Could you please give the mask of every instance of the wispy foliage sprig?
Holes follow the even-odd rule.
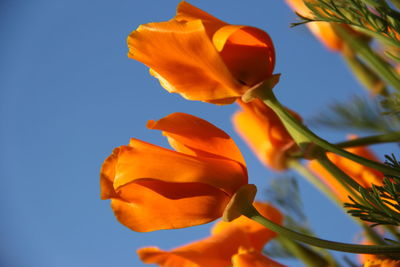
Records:
[[[384,101],[384,109],[381,108],[381,104],[379,100],[368,99],[363,97],[355,96],[344,102],[332,102],[325,111],[319,113],[313,118],[311,118],[310,123],[315,125],[322,126],[332,129],[349,131],[349,129],[360,131],[365,131],[375,133],[387,133],[400,130],[400,116],[392,116],[395,114],[400,114],[395,112],[400,111],[400,98],[386,97]],[[389,116],[381,116],[386,114]]]
[[[348,209],[348,213],[365,221],[372,223],[374,225],[387,225],[400,226],[400,177],[386,175],[383,181],[383,185],[381,186],[373,185],[370,190],[359,190],[364,200],[363,205],[350,197],[352,203],[345,203],[344,207]],[[392,167],[400,170],[400,164],[394,155],[390,156],[386,156],[386,164]]]
[[[272,179],[266,191],[266,196],[267,200],[279,209],[284,215],[285,220],[284,224],[291,229],[306,234],[313,235],[313,232],[308,224],[307,218],[304,212],[299,186],[296,179],[290,176],[281,176],[274,179]],[[319,266],[336,266],[333,259],[326,250],[317,248],[313,248],[304,244],[278,238],[279,239],[272,240],[265,249],[263,253],[275,258],[295,258],[300,256],[299,254],[293,253],[293,246],[296,247],[295,251],[300,252],[303,261],[305,260],[308,266],[314,267]],[[304,259],[304,255],[308,259]]]
[[[400,95],[396,93],[395,93],[388,95],[381,103],[381,104],[384,109],[383,115],[388,115],[398,119],[400,115]]]
[[[389,4],[384,0],[343,0],[339,1],[335,0],[305,0],[304,2],[308,8],[312,11],[314,17],[308,17],[297,14],[300,18],[302,22],[292,23],[292,27],[306,23],[317,21],[321,21],[347,24],[355,27],[359,30],[371,35],[393,46],[400,47],[400,41],[398,35],[400,31],[400,13],[398,9]]]

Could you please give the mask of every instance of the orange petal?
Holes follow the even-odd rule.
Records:
[[[238,229],[233,228],[219,234],[211,236],[205,239],[174,249],[169,252],[163,251],[157,248],[142,248],[137,251],[142,261],[146,263],[154,263],[160,266],[171,267],[205,266],[229,267],[231,264],[231,257],[237,252],[239,247],[241,246],[249,248],[246,235]]]
[[[164,135],[167,136],[172,147],[176,150],[190,155],[194,155],[216,157],[221,157],[234,160],[245,166],[245,163],[242,154],[230,136],[218,128],[207,121],[191,115],[183,113],[173,113],[157,121],[149,121],[147,125],[148,128],[153,129],[162,130]]]
[[[115,167],[116,165],[119,152],[119,148],[115,148],[113,152],[104,162],[101,168],[100,175],[100,181],[101,199],[108,199],[116,196],[115,189],[114,191],[113,183],[115,175]]]
[[[136,250],[141,260],[145,263],[150,264],[154,263],[161,267],[165,266],[166,267],[199,267],[199,265],[179,255],[176,255],[173,253],[161,250],[156,247],[147,247]]]
[[[378,255],[370,254],[357,254],[358,261],[360,262],[364,262],[378,260]],[[376,245],[376,244],[367,240],[364,240],[360,243],[363,245]]]
[[[222,232],[229,228],[236,227],[242,229],[247,234],[250,241],[252,247],[258,251],[261,251],[265,244],[270,240],[276,236],[276,233],[270,230],[264,226],[244,216],[240,216],[240,217],[230,222],[220,221],[217,222],[212,229],[212,235],[217,234]],[[258,202],[254,202],[255,208],[265,217],[269,219],[278,224],[282,224],[283,220],[283,217],[279,210],[268,204]]]
[[[342,202],[349,202],[349,200],[348,196],[350,195],[343,185],[339,182],[321,165],[315,160],[313,160],[309,162],[309,167],[317,176],[324,183],[337,195]]]
[[[400,267],[400,262],[399,260],[383,259],[379,259],[375,260],[369,260],[366,262],[365,262],[363,266],[366,267]]]
[[[142,180],[124,186],[118,191],[119,199],[112,199],[112,208],[117,218],[120,222],[134,231],[145,232],[163,229],[170,229],[187,227],[207,223],[221,216],[223,211],[230,198],[223,192],[209,185],[198,183],[169,183],[151,180]]]
[[[288,150],[292,148],[295,144],[293,140],[284,127],[282,123],[272,110],[260,101],[256,100],[246,104],[238,101],[243,110],[237,112],[233,115],[232,120],[236,132],[242,137],[257,156],[263,164],[271,168],[277,170],[282,170],[286,168],[286,154]]]
[[[313,23],[308,23],[307,26],[312,33],[328,48],[333,51],[340,51],[343,47],[343,41],[336,33],[333,28],[331,24],[327,22],[311,22]]]
[[[350,160],[332,153],[327,153],[328,158],[337,166],[344,172],[361,185],[366,188],[371,188],[373,184],[378,185],[382,185],[384,175],[380,172],[368,167],[362,165]],[[348,196],[349,194],[345,188],[327,171],[316,161],[311,161],[309,164],[310,168],[318,175],[323,182],[329,186],[332,190],[343,202],[349,202]],[[360,156],[373,160],[377,161],[376,157],[372,153],[372,152],[365,147],[353,147],[346,150]]]
[[[276,262],[257,251],[246,249],[241,248],[238,254],[235,254],[232,258],[233,267],[285,267],[285,266],[277,262]]]
[[[383,182],[384,175],[380,172],[372,168],[367,167],[350,161],[342,157],[343,166],[351,165],[347,169],[349,170],[348,174],[351,176],[353,175],[358,177],[357,181],[364,186],[368,188],[372,187],[372,183],[373,184],[381,186]],[[376,156],[371,150],[366,147],[353,147],[353,148],[346,149],[350,152],[368,159],[379,162],[379,160]],[[356,170],[357,165],[358,173],[350,172]]]
[[[316,37],[328,48],[333,51],[340,51],[343,47],[343,41],[336,33],[333,28],[331,23],[325,22],[314,22],[310,23],[307,23],[307,26],[312,33]],[[307,17],[313,17],[312,13],[307,7],[302,0],[285,0],[291,8],[301,15]]]
[[[117,192],[123,186],[141,179],[152,179],[160,181],[179,183],[191,183],[195,182],[207,184],[220,189],[229,195],[233,195],[240,186],[247,183],[247,176],[244,176],[242,166],[235,161],[222,159],[201,157],[196,157],[173,151],[132,138],[129,146],[121,146],[118,155],[118,160],[115,166],[115,172],[114,187]]]
[[[227,24],[222,21],[202,10],[184,1],[178,4],[175,20],[184,22],[196,20],[201,20],[205,26],[205,29],[210,39],[211,39],[213,35],[218,29]]]
[[[265,80],[272,75],[275,63],[275,53],[272,41],[267,33],[257,28],[247,26],[233,25],[227,25],[222,27],[214,34],[213,39],[214,44],[228,68],[235,78],[245,84],[251,87]]]
[[[307,17],[311,17],[312,15],[312,13],[304,3],[304,1],[302,0],[286,0],[287,4],[294,10],[301,15]]]
[[[152,69],[152,74],[159,78],[162,86],[170,92],[175,92],[179,93],[184,97],[191,100],[199,100],[208,102],[215,101],[234,100],[235,97],[239,97],[247,88],[243,87],[231,74],[212,43],[201,20],[195,20],[187,22],[172,21],[167,22],[153,23],[142,25],[128,37],[129,52],[128,56],[143,63]]]

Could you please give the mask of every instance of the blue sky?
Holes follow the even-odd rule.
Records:
[[[147,120],[160,118],[173,112],[186,112],[207,119],[233,136],[242,150],[248,164],[251,182],[257,184],[261,190],[275,174],[266,170],[233,131],[230,119],[237,106],[219,106],[198,102],[187,101],[162,89],[157,80],[149,75],[147,67],[127,57],[126,36],[141,24],[167,20],[174,16],[177,0],[136,1],[132,0],[107,1],[49,0],[24,1],[20,0],[3,0],[0,4],[0,28],[2,39],[0,46],[0,165],[2,172],[0,202],[2,218],[0,222],[0,266],[19,267],[32,267],[143,266],[135,254],[136,248],[153,245],[168,249],[208,236],[209,225],[177,230],[136,233],[119,224],[114,217],[107,201],[99,200],[99,168],[114,147],[128,143],[130,136],[160,145],[167,145],[160,133],[145,128]],[[276,73],[282,73],[281,82],[274,90],[281,102],[306,118],[318,112],[333,100],[345,100],[362,90],[352,77],[340,56],[327,50],[303,27],[289,28],[290,23],[296,21],[296,17],[282,1],[238,0],[203,1],[192,0],[191,3],[229,23],[255,26],[267,31],[274,41],[277,55]],[[311,224],[320,237],[350,243],[360,231],[339,210],[305,182],[300,180],[305,208]],[[321,135],[331,141],[344,140],[344,135],[327,131],[317,130]],[[289,266],[301,266],[291,262]]]

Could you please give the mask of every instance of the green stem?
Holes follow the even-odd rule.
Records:
[[[334,144],[342,148],[370,145],[376,144],[392,142],[400,142],[400,132],[398,131],[396,132],[392,132],[387,134],[377,135],[360,138],[355,139],[338,143]]]
[[[342,55],[345,60],[355,76],[361,84],[373,94],[387,95],[387,90],[383,81],[367,66],[363,62],[357,58],[352,50],[345,45],[342,52]]]
[[[400,240],[400,234],[396,228],[397,227],[395,227],[392,225],[385,225],[385,228],[391,233],[393,237],[397,239],[399,242]]]
[[[343,243],[337,242],[321,239],[296,232],[285,227],[279,225],[262,216],[253,206],[249,206],[241,210],[243,215],[261,224],[271,230],[286,238],[314,246],[328,249],[333,250],[351,253],[374,254],[382,254],[389,255],[400,256],[400,246],[384,245],[360,245]]]
[[[329,198],[333,202],[343,209],[343,204],[340,200],[332,191],[329,187],[328,187],[317,177],[306,167],[301,164],[298,160],[292,160],[288,162],[288,166],[292,168],[298,172],[304,177],[312,184]],[[368,226],[362,221],[356,217],[350,216],[357,223],[364,229],[369,240],[370,240],[377,244],[386,244],[382,238],[372,229]]]
[[[358,191],[363,189],[363,187],[345,173],[328,159],[325,153],[320,153],[317,158],[318,162],[344,187],[351,196],[359,202],[365,204],[365,200],[359,195]]]
[[[310,130],[290,114],[278,101],[271,90],[262,90],[266,88],[259,87],[254,94],[261,98],[265,104],[269,106],[279,117],[292,137],[301,148],[306,148],[310,143],[314,143],[327,151],[329,151],[366,166],[373,168],[387,175],[395,175],[400,176],[400,172],[392,167],[358,156],[332,144],[319,137]]]
[[[393,86],[396,90],[400,91],[400,80],[393,70],[393,67],[389,63],[385,61],[371,49],[367,42],[363,41],[356,37],[346,29],[337,25],[333,25],[335,32],[337,32],[341,38],[343,38],[349,46],[353,51],[357,51],[358,55],[367,63],[372,70],[376,73],[385,81]]]
[[[399,9],[400,9],[400,1],[398,0],[391,0],[391,1],[394,5],[395,6]]]
[[[354,180],[345,173],[328,159],[325,153],[318,155],[317,159],[319,163],[339,181],[346,189],[355,200],[356,198],[358,202],[368,206],[372,203],[375,205],[379,204],[372,199],[371,199],[369,194],[363,194],[366,198],[361,197],[359,193],[352,189],[355,188],[360,188],[356,190],[361,192],[366,190]],[[371,241],[378,244],[386,244],[384,240],[372,229],[364,223],[360,221],[359,222],[362,226],[366,232],[366,234]],[[384,210],[387,210],[388,213],[393,212],[384,205],[380,205],[379,207]]]
[[[326,195],[331,201],[335,203],[342,208],[343,208],[343,204],[339,199],[325,183],[324,183],[316,176],[306,167],[301,164],[298,160],[292,160],[288,162],[288,167],[292,168],[302,175],[305,179],[313,185],[320,191]]]
[[[337,263],[334,261],[333,257],[328,254],[329,259],[326,259],[318,253],[314,251],[310,248],[306,246],[291,240],[278,235],[275,240],[282,245],[286,249],[296,257],[296,258],[301,260],[306,266],[313,267],[327,266],[338,267]]]

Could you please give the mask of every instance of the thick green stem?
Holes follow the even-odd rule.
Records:
[[[340,26],[335,25],[335,30],[339,35],[340,37],[344,39],[349,46],[353,51],[357,51],[357,53],[369,66],[372,70],[376,73],[385,81],[389,84],[393,86],[396,90],[400,91],[400,80],[398,76],[393,69],[393,68],[389,63],[385,61],[378,55],[369,47],[368,43],[355,36],[346,29]]]
[[[329,266],[334,267],[339,267],[330,254],[325,253],[328,259],[322,256],[318,253],[314,251],[310,248],[297,242],[291,240],[278,235],[275,240],[278,242],[298,259],[300,259],[306,266],[311,267]]]
[[[343,243],[326,240],[313,237],[293,231],[285,227],[279,225],[262,216],[254,207],[250,206],[242,209],[242,214],[247,217],[259,223],[282,236],[282,237],[314,246],[328,249],[333,250],[351,253],[374,254],[379,254],[388,255],[396,257],[400,257],[400,246],[384,245],[360,245]]]
[[[301,164],[298,160],[292,160],[288,162],[288,166],[292,168],[298,172],[304,177],[312,184],[329,198],[333,202],[343,209],[343,202],[334,194],[330,188],[329,188],[317,177],[306,167]],[[382,238],[372,229],[362,221],[355,217],[351,216],[352,219],[357,223],[363,227],[369,240],[370,240],[377,244],[386,244]]]
[[[311,142],[319,146],[324,150],[332,152],[356,162],[375,169],[387,175],[395,175],[400,176],[400,172],[395,169],[378,162],[373,161],[359,156],[349,152],[339,147],[334,145],[319,137],[310,130],[290,114],[279,102],[275,97],[272,90],[263,90],[264,88],[260,87],[254,93],[264,101],[279,117],[292,137],[301,148],[306,148]]]
[[[360,138],[355,139],[338,143],[336,143],[336,146],[343,148],[361,146],[371,145],[376,144],[392,142],[400,142],[400,132],[398,131],[396,132],[392,132],[387,134],[377,135]]]

